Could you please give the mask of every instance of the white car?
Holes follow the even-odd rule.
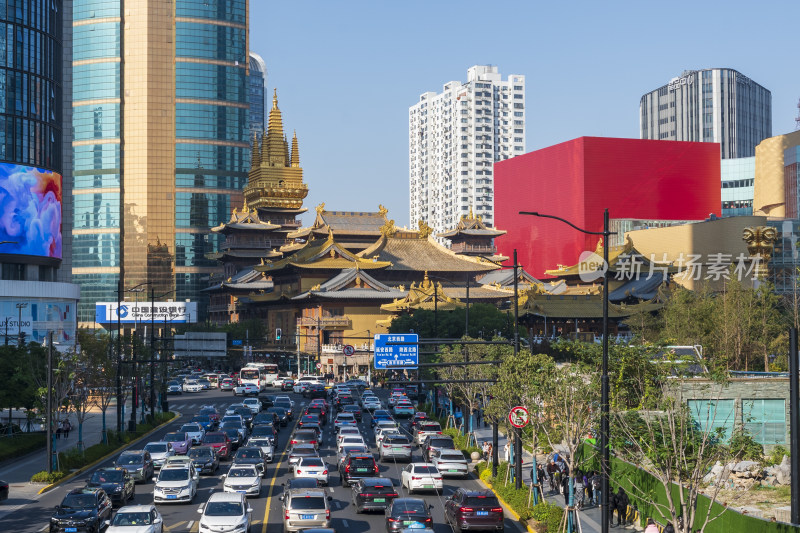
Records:
[[[293,391],[296,393],[302,393],[305,388],[309,385],[313,383],[325,385],[325,381],[319,376],[304,376],[299,378],[294,382]]]
[[[368,446],[363,437],[357,436],[346,436],[338,442],[337,451],[341,450],[343,446],[359,445],[360,446]]]
[[[280,375],[274,379],[271,384],[272,387],[277,388],[281,388],[284,381],[286,380],[290,380],[293,378],[290,376],[286,375],[280,376]]]
[[[108,526],[105,533],[163,533],[163,519],[155,505],[150,504],[148,505],[131,505],[120,508],[112,520],[107,520],[104,525]]]
[[[257,385],[249,384],[244,385],[239,385],[234,387],[233,391],[234,395],[258,395],[261,389]]]
[[[251,516],[253,509],[248,506],[244,494],[234,493],[217,492],[210,495],[207,503],[197,510],[202,515],[199,524],[199,533],[216,533],[223,531],[234,533],[248,533],[250,529]]]
[[[154,499],[154,503],[166,503],[183,502],[190,503],[194,498],[197,491],[199,480],[199,475],[192,464],[184,465],[165,465],[160,471],[154,487],[153,495]]]
[[[382,409],[383,406],[380,400],[376,397],[370,397],[363,400],[362,403],[363,409],[370,411],[373,411],[377,409]]]
[[[361,433],[357,427],[344,426],[339,432],[337,436],[337,444],[346,436],[355,436],[362,437]]]
[[[393,407],[396,403],[402,399],[407,401],[407,397],[403,394],[395,393],[396,394],[392,394],[388,401],[388,405],[389,407]]]
[[[399,426],[394,421],[388,420],[382,420],[378,422],[373,430],[376,438],[382,432],[388,430],[394,430],[399,431]]]
[[[433,451],[431,461],[438,469],[442,476],[457,476],[465,478],[469,476],[469,465],[464,455],[461,451],[448,449],[438,449]]]
[[[297,463],[293,466],[293,473],[295,478],[306,477],[311,478],[315,478],[320,485],[329,485],[329,469],[322,458],[314,457],[301,457]]]
[[[276,406],[279,403],[284,403],[282,402],[288,401],[292,410],[294,409],[295,403],[288,395],[278,395],[274,398],[273,402]]]
[[[179,432],[186,433],[191,440],[193,444],[200,444],[200,443],[205,435],[205,431],[199,423],[187,423],[180,427]]]
[[[268,438],[250,437],[246,442],[245,446],[259,447],[267,458],[267,461],[271,463],[274,458],[274,448],[272,444],[272,440]]]
[[[376,445],[379,449],[386,436],[389,435],[399,436],[403,434],[397,429],[395,428],[387,428],[376,433],[375,439],[376,441]]]
[[[175,455],[174,450],[169,442],[151,442],[145,445],[144,449],[149,452],[152,460],[156,469],[162,468],[168,458]]]
[[[183,391],[183,386],[177,383],[173,383],[168,385],[167,390],[167,394],[176,394],[181,395]]]
[[[233,464],[227,473],[222,476],[224,480],[223,487],[224,492],[244,493],[248,496],[259,497],[261,493],[262,479],[261,475],[258,469],[255,465],[245,464]]]
[[[258,414],[262,410],[262,405],[260,401],[256,398],[245,398],[242,403],[249,408],[254,415]]]
[[[351,413],[342,412],[337,415],[334,421],[334,428],[337,432],[344,426],[348,425],[352,427],[357,427],[357,422],[354,415]]]
[[[202,385],[198,381],[194,380],[186,380],[183,385],[183,392],[202,392]]]
[[[442,476],[434,464],[430,463],[411,463],[401,472],[401,484],[408,489],[408,493],[412,494],[417,490],[433,490],[438,491],[442,490],[443,484]]]

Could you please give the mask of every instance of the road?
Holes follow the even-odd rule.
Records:
[[[289,394],[295,402],[295,420],[280,431],[274,460],[269,466],[262,482],[262,497],[248,499],[253,510],[251,533],[278,533],[283,531],[281,502],[278,498],[282,490],[280,485],[292,477],[287,464],[288,453],[286,444],[300,412],[309,401],[296,394]],[[320,450],[320,454],[330,466],[331,475],[329,490],[333,498],[331,515],[333,528],[338,532],[359,533],[369,531],[385,531],[384,513],[356,514],[351,501],[351,489],[342,487],[336,468],[336,449],[330,445],[336,441],[331,423],[325,426],[324,445]],[[84,485],[93,472],[87,472],[41,496],[39,500],[12,513],[3,518],[3,530],[18,533],[40,533],[48,530],[49,517],[68,491]],[[197,511],[201,503],[205,502],[210,494],[222,490],[222,475],[229,469],[229,462],[224,461],[216,474],[201,477],[198,494],[192,504],[158,505],[164,518],[165,530],[174,533],[197,533],[200,515]],[[181,413],[181,417],[154,435],[149,441],[158,441],[167,432],[175,430],[192,416],[204,405],[213,405],[222,412],[231,404],[240,402],[241,398],[233,397],[231,393],[213,390],[170,397],[171,408]],[[443,521],[444,499],[460,486],[479,489],[479,483],[472,477],[466,480],[445,478],[444,493],[414,494],[433,505],[434,532],[439,533],[450,533],[452,528]],[[393,464],[379,463],[381,475],[392,479],[401,497],[408,496],[400,484],[400,473],[405,463]],[[136,485],[135,503],[152,503],[153,482]],[[370,426],[370,416],[365,412],[360,428],[378,458]],[[506,518],[506,532],[522,531],[519,525],[511,519]],[[413,461],[422,462],[419,452],[415,450]],[[112,459],[98,466],[110,466]],[[385,391],[377,390],[385,401]],[[135,448],[142,448],[146,442],[142,442]]]

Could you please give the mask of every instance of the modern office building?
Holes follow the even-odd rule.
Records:
[[[496,241],[499,254],[511,257],[516,248],[519,262],[534,278],[544,276],[546,270],[578,264],[580,253],[595,251],[600,238],[596,235],[586,235],[557,220],[520,215],[520,211],[540,212],[565,218],[578,227],[602,233],[604,208],[608,208],[611,221],[626,219],[660,222],[656,226],[669,226],[665,221],[699,221],[720,213],[720,169],[719,146],[715,144],[609,138],[583,137],[522,155],[495,165],[496,212],[496,226],[508,232]]]
[[[721,162],[721,189],[722,216],[748,216],[753,214],[753,203],[756,157],[724,159]]]
[[[249,110],[249,120],[250,138],[254,135],[261,135],[265,129],[265,93],[267,72],[265,63],[262,57],[254,52],[249,52],[249,86],[248,90]]]
[[[70,105],[64,94],[64,60],[69,51],[69,8],[60,0],[17,0],[13,2],[0,2],[0,188],[2,199],[0,203],[0,331],[5,343],[14,343],[23,332],[27,341],[43,342],[52,331],[56,345],[63,350],[75,345],[76,309],[80,293],[78,286],[63,282],[70,277],[58,274],[64,257],[69,255],[69,222],[62,219],[69,208],[65,195],[70,190],[63,151],[63,110]]]
[[[710,69],[686,71],[666,84],[642,96],[640,102],[640,139],[711,142],[720,143],[722,159],[755,156],[755,146],[772,135],[771,108],[771,92],[734,69],[716,68]]]
[[[521,154],[525,151],[525,77],[512,74],[504,81],[495,66],[474,66],[468,69],[467,82],[451,81],[445,84],[441,93],[427,92],[420,95],[419,102],[409,108],[409,175],[410,221],[413,226],[421,220],[433,228],[435,233],[442,233],[456,227],[460,219],[471,211],[488,226],[495,225],[493,164]]]
[[[94,322],[96,301],[116,301],[119,281],[125,290],[145,283],[164,299],[197,301],[201,321],[205,314],[204,288],[209,275],[220,268],[205,255],[215,249],[219,239],[209,229],[227,219],[233,206],[240,204],[250,159],[248,116],[248,0],[178,0],[171,2],[136,0],[123,0],[73,0],[73,26],[74,223],[73,280],[82,286],[83,297],[79,311],[80,322]]]

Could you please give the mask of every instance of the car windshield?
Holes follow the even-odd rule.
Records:
[[[211,408],[204,408],[200,410],[199,414],[202,415],[209,415],[216,414],[216,413],[215,409]]]
[[[341,449],[343,449],[343,454],[356,453],[366,452],[367,450],[368,449],[364,446],[345,446]]]
[[[325,498],[317,496],[297,496],[292,498],[290,508],[293,510],[325,510]]]
[[[316,438],[316,432],[309,430],[302,430],[296,432],[295,436],[295,440],[310,440]]]
[[[469,506],[483,506],[500,507],[500,504],[497,498],[493,496],[477,496],[473,497],[467,497],[465,500],[464,505]]]
[[[180,429],[181,432],[200,432],[201,428],[197,425],[189,424],[185,424],[187,425],[183,425]]]
[[[238,439],[239,437],[239,433],[237,429],[235,428],[221,428],[229,437],[230,438]]]
[[[267,446],[271,446],[270,440],[266,439],[250,439],[249,443],[254,446],[259,446],[263,447]]]
[[[152,525],[152,519],[150,513],[146,512],[123,512],[117,514],[111,524],[113,526],[137,526]]]
[[[121,482],[123,479],[123,472],[116,470],[108,470],[104,471],[97,471],[92,474],[91,482],[98,483],[106,483]]]
[[[254,468],[233,468],[229,470],[228,477],[231,478],[250,477],[254,477],[258,476],[258,471]]]
[[[240,516],[244,514],[243,511],[242,504],[238,502],[209,502],[206,506],[204,512],[205,516]]]
[[[351,421],[349,420],[354,420],[354,416],[350,413],[342,413],[337,416],[337,420],[341,421],[346,420]]]
[[[116,463],[119,465],[135,465],[143,463],[141,455],[127,454],[121,454]]]
[[[199,448],[193,448],[188,451],[187,456],[193,459],[202,458],[213,458],[215,452],[209,448],[197,447]]]
[[[420,426],[420,431],[429,431],[436,432],[441,431],[441,427],[440,424],[436,423],[421,423]]]
[[[438,469],[434,466],[414,466],[413,468],[413,472],[416,473],[427,473],[434,474],[438,473]]]
[[[392,507],[392,515],[405,514],[427,514],[427,510],[424,502],[412,500],[395,500]]]
[[[351,466],[355,468],[373,467],[375,463],[374,464],[374,459],[370,458],[353,458],[351,461]]]
[[[92,494],[72,494],[66,496],[62,502],[62,507],[74,509],[93,508],[95,504],[95,496]]]
[[[465,456],[461,453],[443,453],[438,457],[442,460],[455,461],[465,461]]]
[[[435,447],[439,447],[454,448],[453,440],[444,438],[438,438],[434,439],[430,439],[430,446]]]
[[[206,443],[224,443],[226,438],[222,435],[207,435],[204,439],[205,444]]]
[[[147,444],[144,449],[152,454],[155,453],[165,453],[169,450],[166,444]]]
[[[242,449],[237,453],[236,457],[241,459],[242,458],[261,458],[261,453],[260,449]]]
[[[323,467],[324,465],[322,459],[318,458],[304,458],[301,463],[303,467]]]
[[[356,436],[347,436],[342,439],[342,442],[346,444],[351,444],[355,443],[364,442],[362,437]]]
[[[184,441],[186,436],[182,433],[168,433],[165,437],[166,440],[171,442]]]
[[[181,481],[189,479],[189,470],[185,468],[168,468],[162,470],[159,474],[158,481]]]
[[[405,444],[410,444],[410,440],[406,437],[401,435],[390,435],[385,438],[385,443],[390,444],[400,445]]]

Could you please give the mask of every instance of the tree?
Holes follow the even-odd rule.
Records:
[[[681,380],[674,364],[657,364],[658,375],[651,379],[644,379],[635,384],[635,392],[644,396],[647,389],[647,403],[640,409],[612,408],[612,449],[617,458],[627,462],[650,474],[663,489],[666,495],[666,503],[660,502],[656,496],[656,491],[628,476],[632,496],[656,509],[666,519],[677,525],[679,533],[702,532],[709,523],[719,517],[722,512],[712,515],[712,506],[730,473],[726,468],[716,473],[717,478],[711,487],[706,487],[702,480],[717,461],[723,462],[738,459],[722,441],[724,434],[718,427],[722,416],[717,410],[713,400],[707,403],[707,408],[691,412],[681,391]],[[710,397],[718,399],[725,384],[711,383]],[[699,496],[702,492],[709,500],[701,509]]]
[[[462,338],[465,334],[471,338],[491,338],[497,335],[510,340],[513,336],[513,319],[506,311],[501,311],[492,305],[483,303],[471,303],[469,311],[469,332],[465,332],[466,322],[466,308],[460,308],[450,311],[434,311],[423,309],[414,310],[413,312],[400,315],[393,320],[389,328],[389,333],[407,333],[413,331],[424,338]],[[526,333],[525,328],[519,327],[519,334],[524,337]],[[438,332],[433,331],[435,325]]]
[[[0,389],[0,406],[8,408],[9,412],[7,432],[12,434],[12,409],[22,407],[30,410],[37,404],[37,390],[31,374],[31,368],[28,362],[28,352],[24,347],[8,346],[0,346],[0,375],[4,376],[3,385]]]

